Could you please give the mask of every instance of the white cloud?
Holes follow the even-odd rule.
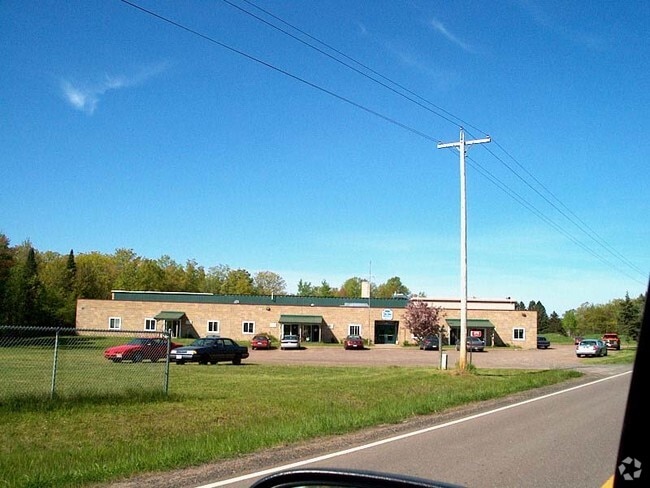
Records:
[[[96,109],[101,97],[111,90],[116,90],[135,86],[160,73],[166,69],[167,63],[161,63],[159,64],[147,67],[130,76],[121,75],[117,76],[105,75],[103,80],[97,83],[90,84],[74,83],[68,80],[61,80],[60,85],[64,96],[68,103],[75,109],[86,113],[91,116]]]
[[[473,48],[468,44],[463,41],[450,32],[441,22],[434,18],[430,22],[431,26],[450,41],[458,46],[462,49],[467,52],[473,52]]]
[[[95,90],[78,87],[73,86],[70,82],[64,80],[60,83],[65,97],[70,104],[76,109],[91,114],[93,113],[96,107],[98,100],[97,94]]]
[[[574,29],[568,25],[566,21],[562,21],[561,17],[558,12],[549,11],[548,6],[543,3],[541,5],[534,0],[519,0],[518,3],[522,9],[537,25],[586,48],[593,50],[602,50],[605,46],[605,42],[598,36],[588,32]]]

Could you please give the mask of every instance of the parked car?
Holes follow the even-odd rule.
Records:
[[[167,357],[168,348],[166,338],[135,338],[125,344],[107,348],[104,352],[104,357],[114,362],[131,361],[135,363],[147,360],[154,362]],[[172,342],[170,348],[178,347],[181,345]]]
[[[249,357],[248,347],[239,345],[231,338],[211,337],[197,339],[191,344],[187,346],[176,347],[170,351],[170,360],[180,365],[190,362],[196,362],[200,364],[216,364],[219,362],[231,361],[235,365],[241,364],[241,360]]]
[[[601,340],[605,343],[608,349],[620,350],[621,344],[620,338],[617,333],[604,333]]]
[[[537,336],[537,348],[540,349],[546,349],[550,347],[550,340],[543,336]]]
[[[363,338],[359,335],[348,335],[343,342],[345,350],[352,349],[364,349],[364,345]]]
[[[607,347],[605,343],[601,340],[597,339],[583,339],[576,347],[576,354],[578,357],[591,356],[595,357],[598,356],[607,356]]]
[[[283,350],[286,349],[300,349],[301,347],[300,337],[297,335],[285,335],[281,340],[280,348]]]
[[[260,349],[270,349],[272,344],[271,338],[265,335],[255,335],[251,341],[251,350]]]
[[[466,347],[468,351],[484,352],[485,347],[485,342],[481,339],[477,337],[468,336],[466,342],[467,346]],[[456,346],[456,351],[460,350],[460,341],[457,341]]]
[[[420,342],[419,348],[422,350],[439,350],[439,338],[436,334],[424,337]]]

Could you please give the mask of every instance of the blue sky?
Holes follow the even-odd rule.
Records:
[[[501,2],[413,0],[252,0],[135,1],[139,6],[178,24],[166,22],[119,0],[49,1],[29,2],[5,0],[0,3],[0,230],[16,245],[28,238],[38,250],[111,253],[125,247],[152,259],[167,254],[181,264],[190,258],[207,268],[221,264],[254,272],[268,270],[281,274],[293,294],[299,279],[338,286],[351,276],[369,277],[377,284],[397,275],[412,292],[445,297],[459,297],[459,153],[436,148],[437,142],[457,141],[461,125],[470,139],[490,135],[493,142],[469,148],[467,174],[468,246],[468,295],[542,300],[549,313],[645,292],[650,266],[649,144],[650,124],[650,4],[643,2],[505,0]]]

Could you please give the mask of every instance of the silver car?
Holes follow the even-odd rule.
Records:
[[[280,347],[282,350],[287,349],[301,349],[300,337],[297,335],[285,335],[281,340]]]
[[[577,357],[592,356],[592,357],[603,356],[607,356],[607,347],[605,343],[601,340],[597,339],[584,339],[578,343],[576,347],[576,353]]]

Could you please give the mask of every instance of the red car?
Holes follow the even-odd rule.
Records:
[[[110,347],[104,351],[104,357],[114,362],[131,361],[134,363],[149,360],[153,362],[166,358],[168,349],[167,344],[167,340],[163,338],[135,338],[126,344]],[[169,349],[182,346],[180,344],[172,342]]]
[[[353,349],[364,349],[364,345],[363,338],[358,335],[348,335],[344,340],[344,350]]]
[[[251,341],[251,350],[260,349],[271,349],[271,338],[267,336],[263,335],[255,335]]]

